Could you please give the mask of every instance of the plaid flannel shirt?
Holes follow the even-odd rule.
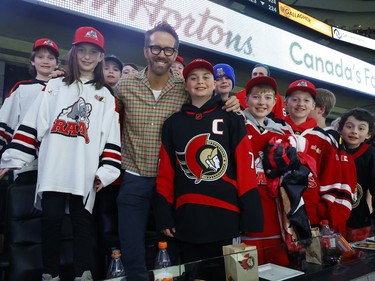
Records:
[[[184,87],[184,81],[176,75],[172,75],[163,88],[159,97],[155,100],[150,84],[145,73],[147,68],[133,76],[127,76],[120,80],[115,90],[115,96],[118,98],[120,110],[124,109],[122,140],[122,168],[128,171],[147,177],[156,177],[158,169],[158,163],[161,140],[161,132],[164,121],[173,113],[180,110],[181,106],[188,101],[188,95]]]

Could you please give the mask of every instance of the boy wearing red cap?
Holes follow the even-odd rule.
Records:
[[[156,214],[157,227],[168,237],[174,237],[180,242],[181,258],[183,263],[214,257],[222,255],[222,245],[232,244],[232,239],[238,236],[240,231],[254,232],[263,231],[262,208],[258,190],[256,186],[255,173],[250,144],[244,124],[243,116],[235,113],[222,110],[222,102],[220,96],[212,96],[215,84],[213,67],[210,63],[202,59],[195,59],[185,67],[183,73],[186,84],[186,90],[190,93],[191,103],[185,104],[180,111],[174,114],[165,121],[162,132],[162,145],[160,153],[159,172],[157,177]],[[207,280],[224,280],[223,266],[219,265],[210,272],[206,272],[196,278]]]
[[[314,85],[309,81],[303,79],[292,82],[289,86],[286,92],[286,107],[289,114],[285,117],[285,121],[291,126],[295,134],[299,134],[305,137],[308,141],[309,145],[307,153],[315,159],[316,164],[317,180],[310,179],[309,185],[303,195],[305,205],[310,221],[311,225],[319,225],[320,221],[324,219],[328,219],[332,228],[336,231],[345,231],[345,225],[351,211],[351,196],[353,187],[353,180],[349,179],[343,172],[348,164],[348,160],[342,162],[341,160],[343,151],[339,151],[333,144],[335,140],[329,133],[318,127],[316,121],[308,116],[315,106],[316,89]]]
[[[104,86],[103,67],[102,62],[104,58],[104,38],[99,31],[91,27],[82,27],[77,29],[72,47],[69,52],[68,64],[69,70],[67,76],[49,80],[44,91],[34,103],[16,132],[13,140],[2,155],[0,177],[8,169],[17,169],[32,161],[38,153],[39,162],[37,187],[35,198],[35,207],[42,210],[42,258],[44,267],[42,281],[58,281],[60,272],[61,230],[66,205],[68,205],[73,228],[75,281],[93,281],[92,273],[95,268],[92,211],[96,193],[114,181],[120,174],[120,163],[121,159],[119,118],[116,108],[115,100],[109,88]]]
[[[267,117],[271,112],[276,103],[277,83],[272,77],[266,76],[259,76],[249,80],[246,85],[246,102],[248,106],[243,112],[246,118],[246,126],[249,137],[252,141],[252,145],[254,153],[256,171],[258,188],[261,197],[264,215],[264,231],[256,233],[244,233],[241,238],[242,242],[251,245],[257,246],[259,264],[270,263],[287,266],[289,262],[286,248],[282,246],[282,237],[276,201],[276,197],[271,195],[267,182],[262,162],[263,153],[272,137],[292,134],[290,127],[283,123],[275,123],[272,119]]]
[[[35,41],[30,58],[29,72],[33,78],[32,80],[23,80],[16,83],[10,91],[1,108],[0,113],[0,151],[3,152],[12,139],[15,130],[23,119],[30,106],[40,93],[50,79],[50,75],[57,67],[59,63],[59,48],[55,42],[48,38],[42,38]],[[16,182],[21,183],[36,183],[37,169],[37,159],[20,170],[14,172],[16,178]]]
[[[183,71],[185,66],[184,62],[184,58],[180,56],[177,56],[175,61],[172,63],[171,68],[172,72],[178,74],[183,80]]]
[[[269,117],[273,118],[282,119],[286,116],[285,110],[285,106],[282,97],[277,91],[276,96],[276,103],[272,110],[272,111],[269,115]],[[251,74],[251,78],[249,79],[261,76],[270,76],[270,70],[268,66],[263,64],[256,64],[253,69]],[[239,100],[242,108],[247,108],[246,100],[246,96],[247,94],[246,89],[244,89],[236,93],[236,96]]]

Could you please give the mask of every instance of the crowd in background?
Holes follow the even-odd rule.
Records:
[[[14,169],[15,183],[37,183],[35,206],[43,211],[42,240],[43,280],[59,280],[59,262],[54,251],[59,247],[61,222],[68,201],[74,228],[76,281],[90,281],[95,271],[95,260],[83,258],[93,252],[91,232],[94,226],[95,205],[110,201],[117,205],[119,240],[128,281],[148,279],[146,261],[145,234],[153,220],[152,230],[164,233],[162,239],[174,240],[179,250],[176,262],[189,262],[221,255],[223,246],[238,240],[257,247],[260,263],[290,264],[290,254],[304,248],[293,248],[291,242],[308,240],[311,236],[311,227],[320,225],[321,221],[328,220],[331,228],[351,241],[361,241],[372,234],[372,216],[375,175],[375,152],[371,143],[374,132],[374,116],[365,109],[351,109],[342,115],[335,129],[325,122],[336,101],[334,94],[326,89],[318,89],[307,79],[298,79],[290,83],[285,93],[280,93],[268,65],[256,64],[250,73],[245,89],[237,94],[232,92],[235,85],[235,67],[223,61],[215,65],[203,58],[196,58],[187,64],[179,52],[179,37],[168,23],[160,23],[145,33],[144,54],[148,65],[142,70],[132,63],[124,63],[115,55],[105,55],[104,36],[93,27],[82,27],[76,30],[68,61],[68,69],[56,71],[59,64],[59,48],[50,38],[42,38],[35,41],[30,59],[30,69],[34,79],[17,83],[6,98],[0,112],[1,176]],[[211,269],[196,270],[194,278],[221,281],[223,265],[219,262]],[[272,254],[264,250],[273,246]]]

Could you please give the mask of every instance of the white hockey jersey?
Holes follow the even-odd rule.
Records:
[[[0,113],[0,152],[11,142],[15,131],[33,102],[34,102],[45,86],[47,82],[35,79],[30,80],[23,80],[16,83],[10,91],[1,108]],[[27,164],[20,170],[15,171],[15,176],[21,173],[28,171],[37,170],[37,159],[32,162]]]
[[[60,77],[49,81],[44,91],[39,96],[27,113],[23,121],[15,133],[12,141],[3,154],[1,161],[1,168],[20,168],[27,163],[32,162],[38,153],[39,163],[38,178],[35,201],[35,206],[40,209],[40,200],[44,191],[51,191],[67,193],[83,196],[86,209],[91,212],[93,207],[96,192],[92,185],[97,175],[105,186],[113,182],[120,174],[121,155],[120,148],[120,135],[119,116],[116,110],[115,100],[110,91],[105,87],[99,90],[95,90],[95,85],[90,81],[84,83],[75,81],[70,87]]]

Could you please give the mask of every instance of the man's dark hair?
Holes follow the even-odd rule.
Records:
[[[256,64],[253,69],[258,67],[262,67],[266,69],[267,71],[267,76],[270,76],[270,70],[268,66],[263,64]]]
[[[348,118],[351,116],[360,121],[362,121],[368,123],[369,129],[369,134],[372,136],[374,134],[375,126],[375,118],[373,114],[369,111],[365,109],[361,108],[353,108],[342,114],[339,124],[338,131],[341,132]]]
[[[174,47],[177,51],[179,47],[179,38],[176,32],[172,26],[166,22],[162,22],[158,24],[153,28],[147,31],[146,31],[145,35],[144,46],[145,48],[149,46],[150,46],[150,38],[153,33],[158,32],[166,32],[172,35],[176,41]]]

